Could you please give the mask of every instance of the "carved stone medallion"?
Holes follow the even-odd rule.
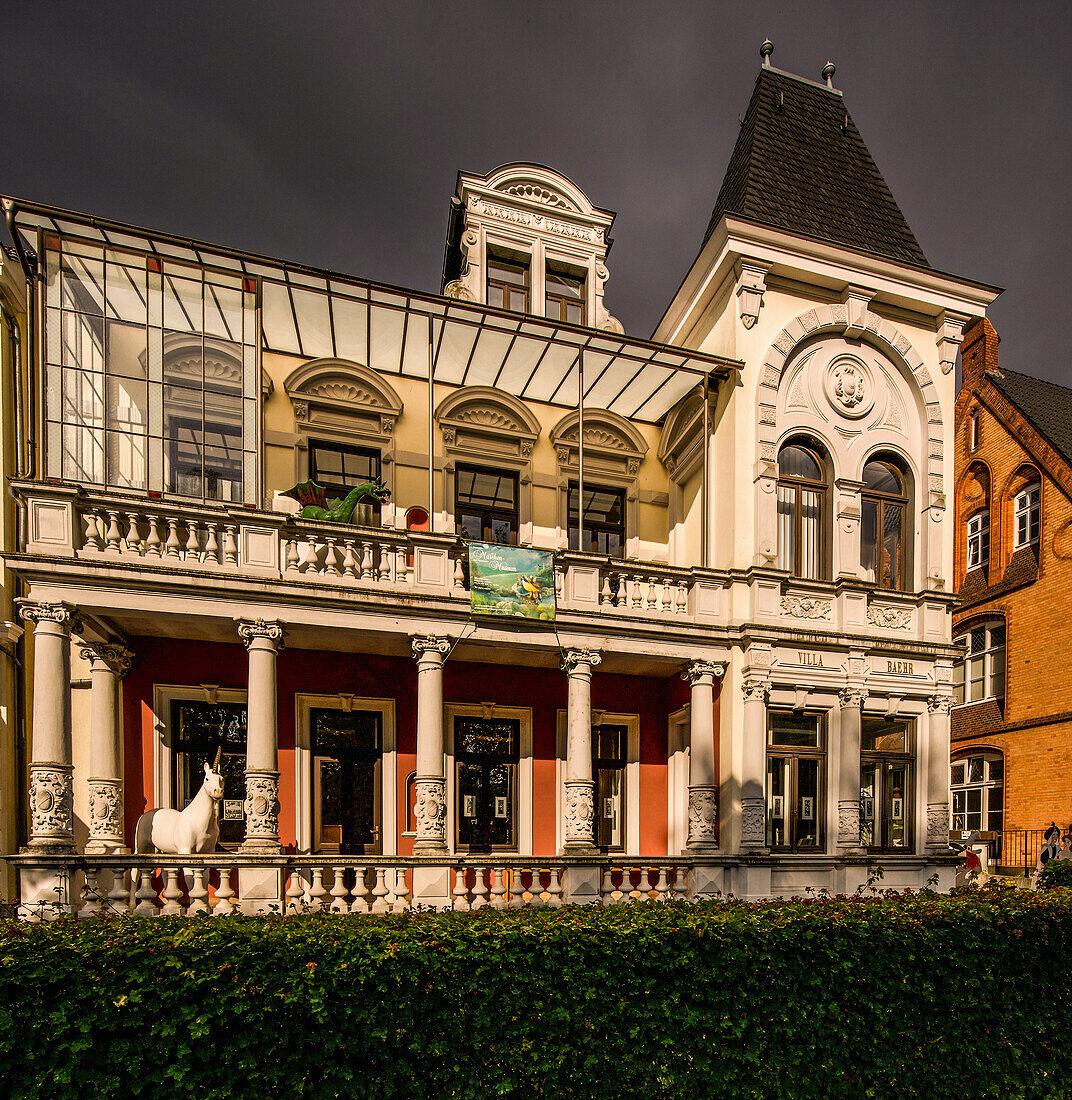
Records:
[[[68,846],[73,843],[73,817],[72,766],[49,763],[30,763],[29,803],[30,815],[30,845],[35,847],[55,845]]]
[[[416,845],[432,844],[438,847],[444,846],[446,838],[446,805],[445,780],[437,778],[422,778],[415,781],[415,791]]]
[[[716,787],[702,786],[690,786],[689,791],[688,842],[689,847],[701,847],[708,848],[717,847],[718,817],[718,791]]]
[[[593,844],[594,802],[593,782],[585,780],[567,780],[565,784],[565,834],[564,839],[566,844],[591,846]]]
[[[834,359],[827,368],[823,380],[824,393],[832,408],[843,417],[858,419],[869,413],[875,403],[875,387],[869,370],[861,360],[853,356],[842,355]]]
[[[255,846],[261,845],[274,846],[278,844],[278,817],[280,806],[278,799],[278,771],[247,771],[245,779],[246,795],[243,807],[246,820],[246,831],[245,844]]]
[[[105,851],[122,845],[122,824],[123,794],[121,781],[114,779],[96,779],[89,779],[88,787],[89,799],[89,838],[86,849],[97,848]]]

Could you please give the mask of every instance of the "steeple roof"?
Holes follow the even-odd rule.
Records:
[[[765,65],[760,70],[705,237],[705,243],[724,215],[734,215],[777,229],[834,242],[847,247],[916,266],[931,267],[836,90]]]

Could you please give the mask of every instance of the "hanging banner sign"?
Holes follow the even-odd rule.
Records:
[[[468,549],[472,613],[554,621],[556,608],[553,554],[549,551],[476,542],[469,542]]]

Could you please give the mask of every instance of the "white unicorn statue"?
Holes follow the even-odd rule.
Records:
[[[219,837],[219,804],[224,792],[224,780],[219,770],[222,748],[218,751],[211,769],[207,761],[204,766],[205,778],[200,790],[182,811],[166,808],[152,809],[140,816],[135,829],[135,854],[150,854],[155,851],[164,854],[214,853]]]

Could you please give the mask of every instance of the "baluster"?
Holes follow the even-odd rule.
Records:
[[[360,580],[371,580],[373,571],[372,556],[372,548],[370,542],[365,541],[361,542],[362,552],[360,571]]]
[[[319,913],[324,912],[326,908],[327,891],[323,881],[325,866],[317,864],[312,869],[312,880],[310,890],[310,908],[312,912]]]
[[[455,556],[454,561],[454,567],[452,583],[453,590],[456,592],[461,592],[465,590],[463,563],[460,556]]]
[[[688,596],[686,583],[682,581],[677,584],[675,603],[675,609],[679,615],[684,615],[687,610]]]
[[[656,586],[656,578],[650,575],[648,579],[647,602],[647,608],[652,611],[657,607]]]
[[[667,875],[667,868],[664,866],[660,866],[655,869],[658,873],[654,889],[656,893],[656,900],[662,901],[666,900],[669,890]]]
[[[384,544],[384,553],[386,558],[388,574],[387,575],[390,585],[395,586],[401,583],[398,566],[399,561],[397,548]]]
[[[160,516],[153,514],[148,517],[149,528],[146,542],[145,551],[147,555],[160,557],[162,553],[162,541],[160,529]]]
[[[124,540],[127,553],[139,556],[144,552],[139,531],[139,517],[135,511],[124,512],[127,528]]]
[[[396,575],[398,582],[401,586],[407,586],[410,582],[411,573],[406,548],[403,546],[398,549],[397,554],[398,566]]]
[[[152,886],[152,869],[145,867],[132,869],[132,887],[137,903],[134,909],[134,914],[142,916],[155,916],[157,896]]]
[[[600,592],[600,605],[604,607],[610,606],[613,601],[613,594],[611,586],[609,570],[604,570]]]
[[[290,538],[284,538],[283,544],[284,548],[284,572],[292,572],[298,570],[299,557],[297,549],[297,540]]]
[[[94,511],[88,509],[82,516],[84,527],[84,545],[94,551],[100,553],[103,549],[103,542],[98,525],[97,517]]]
[[[340,573],[336,551],[336,539],[332,536],[325,536],[325,548],[324,565],[321,571],[323,575],[330,576],[336,576]]]
[[[207,877],[208,871],[204,865],[189,868],[191,879],[191,883],[189,887],[189,904],[187,908],[187,915],[192,916],[199,913],[209,913]]]
[[[290,914],[300,913],[303,907],[304,885],[298,867],[292,867],[285,894],[285,913]]]
[[[232,914],[235,909],[234,903],[235,893],[231,884],[231,868],[227,866],[219,866],[219,884],[216,890],[216,903],[212,910],[213,916],[224,916]]]
[[[632,891],[632,868],[624,864],[621,869],[621,881],[617,903],[622,904],[627,902],[631,899]]]
[[[108,521],[106,531],[106,547],[108,552],[118,554],[120,549],[121,535],[119,523],[119,512],[112,510],[107,510]]]
[[[238,551],[236,533],[236,527],[232,525],[224,525],[223,550],[223,560],[224,564],[238,564]]]
[[[542,877],[542,869],[538,866],[534,866],[531,871],[531,880],[529,890],[529,898],[528,905],[538,907],[543,905],[545,900],[543,896]]]
[[[565,579],[565,570],[556,566],[554,570],[554,577],[556,597],[556,601],[561,601],[563,598]]]
[[[523,869],[519,867],[513,867],[506,872],[509,876],[509,886],[507,908],[522,908],[525,903],[524,898]]]
[[[97,882],[99,868],[85,867],[83,874],[83,887],[81,897],[81,904],[77,914],[79,918],[89,918],[97,915],[101,912],[100,895]]]
[[[490,870],[491,889],[490,894],[490,907],[498,909],[506,908],[505,896],[506,892],[505,878],[506,874],[506,869],[492,866]]]
[[[217,538],[217,524],[214,522],[206,522],[206,526],[207,534],[204,551],[204,561],[216,564],[220,564],[220,549]]]
[[[603,869],[600,892],[602,905],[608,906],[614,902],[613,867],[609,866]]]
[[[178,535],[178,525],[179,521],[177,517],[169,517],[167,520],[168,534],[165,546],[165,556],[169,557],[178,558],[181,544]]]
[[[353,540],[347,539],[344,543],[344,553],[342,569],[343,574],[347,577],[356,579],[358,570],[357,563],[354,553],[354,544]]]
[[[399,885],[399,867],[386,868],[385,880],[388,885],[388,894],[385,900],[389,912],[403,913],[407,907],[407,890],[404,875],[402,880],[401,889]]]
[[[380,543],[379,548],[379,563],[377,569],[377,579],[382,583],[386,583],[390,581],[390,557],[386,543]]]
[[[355,868],[355,879],[351,912],[365,914],[371,911],[372,900],[369,895],[366,877],[366,869],[363,865]]]
[[[199,531],[197,521],[193,520],[187,520],[187,539],[185,549],[185,558],[187,562],[201,560]]]
[[[547,889],[548,897],[547,905],[551,907],[560,907],[563,903],[563,891],[561,883],[560,872],[559,867],[552,865],[549,869],[549,881]]]
[[[349,911],[349,906],[346,900],[348,892],[345,882],[345,868],[336,866],[333,870],[333,883],[329,894],[333,899],[329,908],[332,913],[344,913]]]
[[[470,909],[466,879],[467,872],[465,865],[459,865],[454,869],[455,877],[454,886],[452,892],[452,910],[466,912]]]
[[[298,568],[301,573],[313,573],[317,572],[318,566],[318,557],[315,538],[311,533],[307,538],[303,559]]]
[[[111,883],[107,895],[107,907],[110,912],[127,913],[130,909],[130,902],[129,889],[126,882],[126,870],[121,867],[112,867],[111,872]]]
[[[475,874],[475,880],[473,890],[473,897],[471,908],[474,912],[488,905],[488,888],[484,880],[485,868],[481,866],[477,866],[474,870]]]
[[[679,866],[668,866],[666,869],[668,881],[669,896],[671,900],[681,898],[684,892],[683,887],[683,869]]]
[[[180,871],[177,867],[161,867],[161,872],[164,886],[162,894],[163,904],[159,914],[163,916],[172,915],[178,915],[182,913],[182,889],[179,884]]]
[[[378,867],[375,869],[376,877],[376,884],[372,891],[374,899],[371,908],[371,912],[376,913],[381,913],[389,911],[386,899],[388,894],[388,889],[386,885],[386,872],[384,867]]]
[[[643,601],[643,594],[641,581],[635,574],[629,578],[631,597],[630,604],[636,608],[642,607]]]

